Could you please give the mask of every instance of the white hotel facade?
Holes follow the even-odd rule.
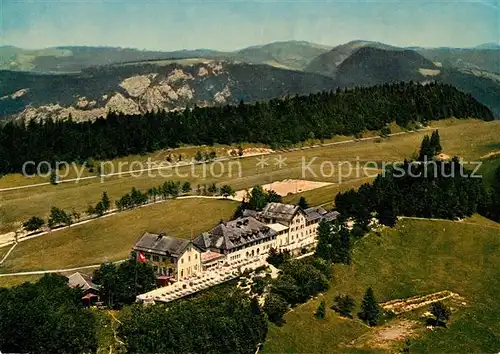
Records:
[[[321,220],[332,221],[340,215],[336,212],[328,212],[319,206],[303,210],[299,206],[279,203],[268,203],[262,212],[246,210],[242,217],[229,221],[220,223],[212,229],[201,234],[191,241],[168,236],[163,233],[158,235],[145,233],[135,246],[134,250],[144,253],[148,262],[151,262],[159,278],[173,282],[189,278],[207,270],[223,265],[233,265],[245,261],[266,258],[271,248],[281,251],[287,250],[293,253],[312,250],[317,242],[317,227]]]

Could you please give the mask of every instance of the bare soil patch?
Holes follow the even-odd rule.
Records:
[[[272,190],[281,196],[285,196],[289,194],[294,194],[303,192],[323,187],[333,183],[324,182],[290,179],[286,179],[284,180],[262,185],[263,190]],[[241,190],[236,192],[236,198],[244,198],[248,192],[246,190]]]
[[[423,330],[420,322],[406,319],[396,319],[389,324],[379,327],[375,327],[369,332],[357,338],[349,344],[351,347],[362,348],[375,348],[393,352],[394,349],[402,344],[407,339],[418,335],[418,332]]]
[[[274,152],[274,150],[267,148],[245,148],[247,149],[243,149],[243,155],[244,157],[251,156],[255,156],[265,154],[269,154]],[[230,149],[226,151],[229,156],[238,156],[238,150],[236,149]]]
[[[384,326],[375,331],[372,335],[368,342],[373,347],[390,348],[394,343],[394,341],[400,342],[405,340],[410,337],[415,333],[419,326],[419,322],[415,321],[407,320],[399,320],[391,323],[390,325]]]
[[[451,158],[451,156],[443,153],[439,153],[441,154],[437,155],[437,159],[442,160],[450,160]]]
[[[405,299],[398,299],[392,300],[379,305],[385,310],[394,312],[395,314],[399,314],[403,313],[427,306],[435,302],[441,301],[452,298],[461,302],[464,302],[462,297],[458,294],[447,290],[442,291],[422,296],[416,296]]]

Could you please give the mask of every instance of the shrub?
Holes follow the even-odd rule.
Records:
[[[326,316],[326,304],[324,300],[322,300],[318,306],[318,307],[315,313],[315,317],[318,319],[324,319]]]
[[[338,294],[334,299],[334,304],[332,307],[334,310],[340,314],[345,317],[352,317],[351,313],[353,310],[355,306],[355,301],[351,296],[342,294]]]
[[[271,293],[266,296],[263,308],[263,311],[267,314],[269,321],[273,322],[277,324],[283,324],[283,315],[288,311],[288,305],[285,299],[280,296],[276,294]]]

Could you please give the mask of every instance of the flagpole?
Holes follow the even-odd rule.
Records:
[[[137,296],[137,266],[139,254],[137,251],[135,258],[135,273],[134,290],[134,295]]]

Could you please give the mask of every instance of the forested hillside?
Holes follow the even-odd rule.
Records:
[[[422,69],[439,69],[434,64],[417,53],[410,50],[387,50],[370,47],[362,47],[356,51],[342,62],[337,69],[337,77],[342,87],[361,86],[366,86],[403,81],[422,81],[427,79],[418,71]]]
[[[493,120],[492,112],[469,96],[448,85],[438,84],[421,85],[412,83],[395,84],[333,92],[327,92],[251,104],[228,105],[221,107],[194,108],[176,112],[162,112],[126,116],[112,113],[105,119],[77,123],[71,120],[57,121],[48,120],[40,122],[32,121],[25,124],[11,122],[0,128],[0,173],[20,172],[24,161],[83,161],[89,157],[100,159],[109,159],[125,155],[143,153],[169,147],[175,147],[180,144],[209,145],[216,143],[229,144],[243,142],[264,143],[273,146],[290,145],[310,138],[325,139],[337,134],[352,135],[367,130],[379,130],[389,123],[394,122],[404,127],[413,122],[424,122],[451,117],[464,118],[473,117],[485,120]]]
[[[456,157],[451,161],[436,162],[432,160],[418,163],[406,161],[402,164],[386,170],[384,174],[379,175],[372,184],[363,184],[358,191],[351,190],[337,195],[335,199],[336,208],[343,215],[353,217],[360,221],[370,221],[372,211],[376,212],[380,222],[390,226],[394,225],[398,216],[452,219],[468,217],[477,212],[486,208],[487,194],[481,178],[477,178],[460,164]]]
[[[237,104],[240,100],[249,101],[267,100],[293,94],[301,95],[329,90],[336,87],[334,79],[316,74],[281,69],[265,65],[236,64],[223,61],[201,61],[188,65],[176,63],[147,63],[118,66],[105,66],[89,68],[79,73],[65,74],[38,74],[26,72],[0,71],[0,120],[9,118],[28,119],[35,118],[42,120],[46,118],[63,119],[71,115],[76,122],[105,116],[108,111],[121,112],[127,114],[143,114],[149,111],[162,110],[177,110],[196,105],[201,106],[215,106],[229,104]]]

